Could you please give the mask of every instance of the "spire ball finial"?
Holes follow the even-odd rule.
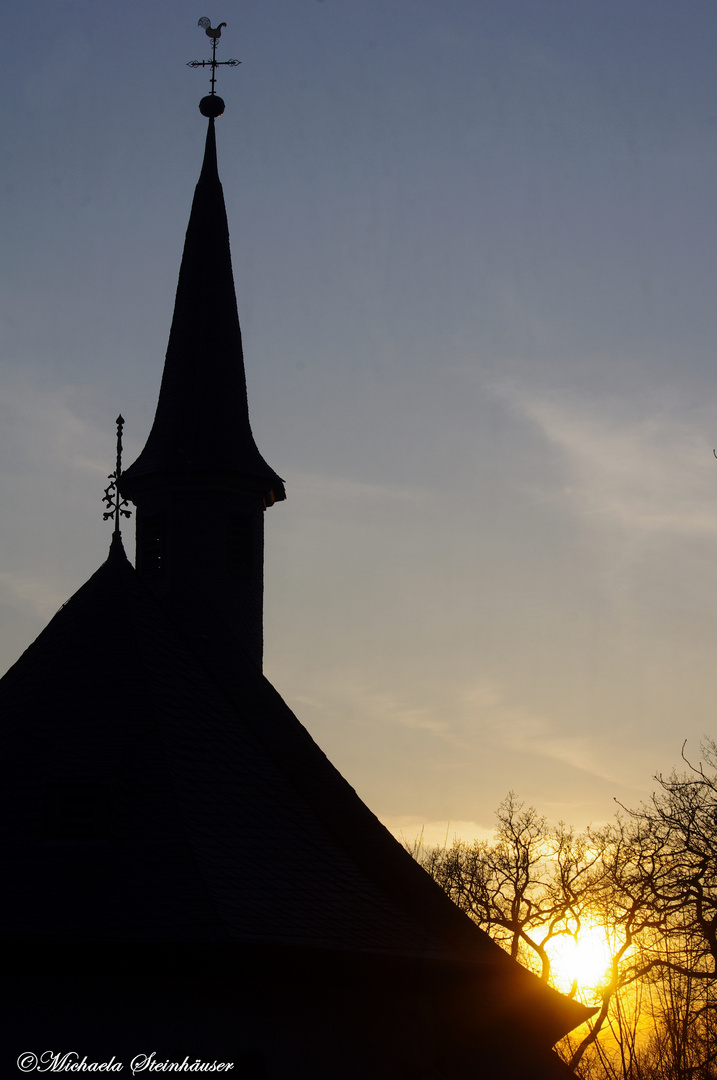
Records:
[[[225,107],[225,102],[221,97],[215,94],[211,94],[202,98],[199,104],[199,110],[204,117],[211,118],[217,118],[223,114]]]

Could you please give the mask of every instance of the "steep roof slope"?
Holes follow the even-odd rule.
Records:
[[[58,939],[218,941],[384,955],[471,966],[490,974],[489,982],[508,982],[529,1005],[532,1022],[568,1030],[585,1018],[585,1011],[544,987],[516,965],[451,902],[364,805],[257,668],[215,623],[188,636],[173,622],[130,565],[116,536],[108,560],[61,610],[0,683],[0,713],[13,753],[4,752],[3,798],[15,808],[15,841],[6,843],[13,853],[3,921],[20,935]],[[92,784],[107,792],[108,808],[103,834],[86,844],[55,844],[46,834],[46,789],[58,784]],[[54,902],[47,905],[47,880],[53,880]]]

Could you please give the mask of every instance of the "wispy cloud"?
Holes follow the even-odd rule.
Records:
[[[2,400],[0,406],[0,443],[5,446],[5,472],[21,470],[25,464],[51,471],[59,465],[94,475],[108,472],[108,462],[112,464],[112,436],[100,431],[98,426],[86,419],[88,391],[80,387],[41,384],[22,373],[4,368],[0,373],[2,381]]]
[[[391,686],[372,684],[348,668],[322,677],[320,694],[299,694],[293,701],[311,709],[316,717],[331,718],[345,714],[347,700],[364,723],[387,733],[390,729],[403,728],[442,744],[448,751],[435,759],[433,770],[444,772],[459,768],[474,759],[475,753],[486,747],[498,750],[501,756],[519,754],[537,758],[548,758],[603,780],[616,781],[615,771],[607,765],[600,750],[602,738],[582,734],[566,735],[549,719],[512,700],[496,679],[486,677],[477,679],[468,687],[422,685],[418,679],[412,695]]]
[[[589,736],[561,734],[554,723],[519,703],[513,702],[494,679],[483,679],[464,692],[464,706],[475,719],[483,738],[511,752],[552,759],[601,779],[615,780],[614,772],[602,762],[598,742]]]
[[[646,402],[627,413],[620,402],[603,399],[584,401],[566,394],[535,393],[526,388],[506,383],[493,387],[494,392],[536,427],[547,441],[562,452],[568,483],[559,491],[559,497],[596,526],[602,525],[650,534],[717,535],[717,503],[713,497],[717,468],[706,433],[710,426],[698,409]]]
[[[409,487],[396,485],[368,483],[331,475],[298,472],[292,475],[292,489],[304,495],[355,505],[378,504],[393,504],[397,502],[419,506],[426,501],[428,493],[418,487]]]
[[[320,697],[304,695],[296,699],[326,714],[336,710],[344,711],[348,700],[357,709],[364,721],[386,727],[392,725],[423,732],[452,742],[458,737],[449,722],[438,716],[432,702],[425,700],[419,703],[419,692],[415,697],[408,697],[400,690],[384,686],[372,685],[353,671],[345,670],[322,680],[322,692]]]

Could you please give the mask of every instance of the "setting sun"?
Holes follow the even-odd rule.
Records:
[[[590,989],[598,986],[605,980],[611,961],[611,950],[604,929],[596,925],[583,928],[577,938],[569,937],[556,938],[550,943],[549,950],[552,972],[555,983],[561,990],[568,991],[575,982],[582,989]]]

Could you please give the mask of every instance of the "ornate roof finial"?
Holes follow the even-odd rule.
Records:
[[[121,475],[122,437],[122,431],[124,424],[124,420],[121,414],[117,417],[117,451],[115,471],[107,477],[111,482],[104,491],[103,501],[109,509],[103,513],[103,520],[114,519],[114,534],[120,534],[120,516],[131,517],[131,511],[127,509],[128,501],[121,496],[118,490],[117,483]]]
[[[187,66],[194,67],[211,66],[210,94],[201,99],[199,106],[200,111],[205,117],[212,118],[221,116],[225,107],[224,100],[215,93],[216,74],[216,68],[221,65],[236,66],[241,62],[235,59],[231,59],[224,61],[216,61],[216,50],[217,42],[221,34],[221,29],[227,25],[224,21],[215,28],[212,28],[209,18],[203,17],[198,20],[198,26],[202,27],[212,43],[212,59],[208,60],[188,62]]]

